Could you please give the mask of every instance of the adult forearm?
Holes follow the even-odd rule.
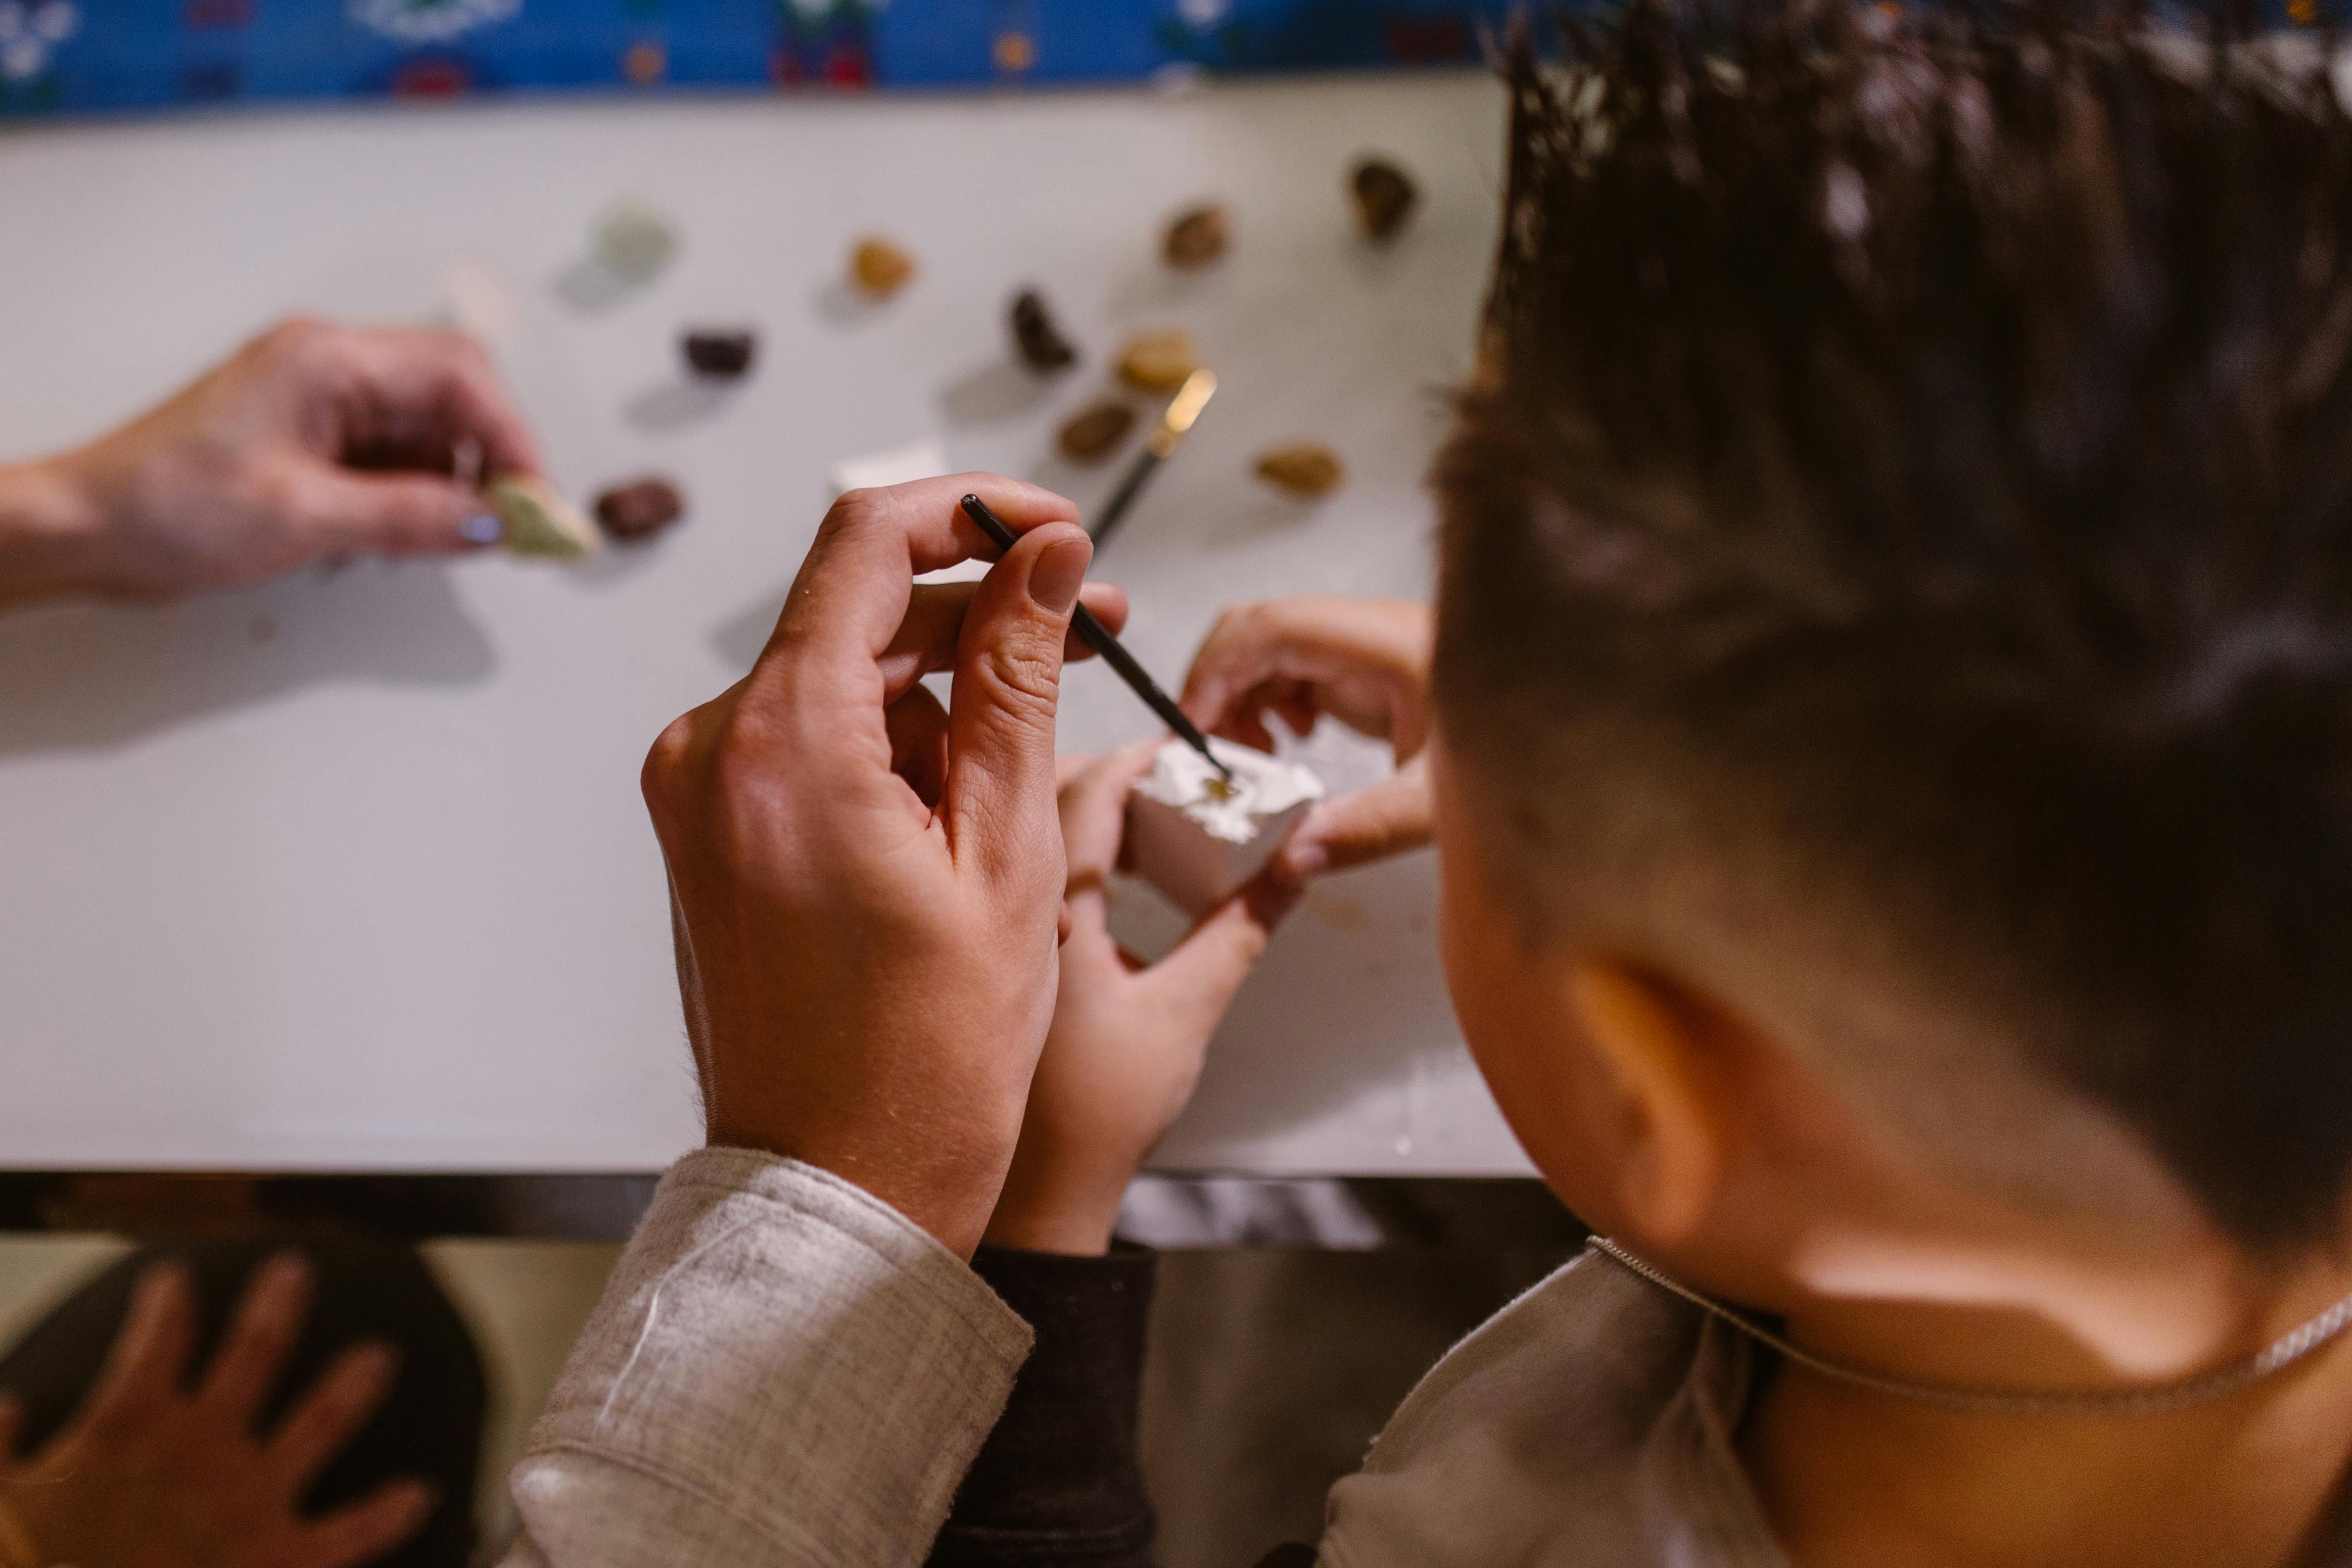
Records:
[[[103,514],[70,454],[0,465],[0,607],[60,595],[100,591],[103,583]]]

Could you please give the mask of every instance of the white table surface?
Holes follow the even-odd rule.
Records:
[[[0,618],[0,1166],[602,1172],[656,1167],[694,1140],[697,1108],[677,1015],[658,854],[635,787],[643,749],[664,722],[739,675],[761,640],[823,507],[833,462],[936,434],[953,464],[1035,476],[1090,505],[1116,474],[1060,464],[1051,431],[1100,389],[1120,335],[1168,324],[1190,328],[1224,378],[1217,402],[1098,565],[1136,597],[1130,646],[1172,684],[1221,603],[1293,591],[1425,593],[1432,518],[1420,479],[1444,423],[1438,391],[1465,372],[1497,204],[1503,99],[1491,81],[1465,75],[1040,97],[595,101],[222,117],[45,128],[0,135],[0,456],[69,443],[132,413],[277,316],[296,308],[386,322],[438,317],[446,264],[473,257],[509,280],[518,305],[509,367],[562,482],[581,491],[646,468],[680,477],[694,514],[663,542],[572,571],[492,559],[351,568],[154,612],[61,604]],[[1200,1095],[1157,1164],[1259,1173],[1503,1173],[1527,1168],[1458,1042],[1434,960],[1427,855],[1331,881],[1287,924],[1218,1039]],[[593,215],[625,193],[675,214],[687,243],[673,269],[636,294],[586,303],[572,289]],[[1340,192],[1346,164],[1367,148],[1396,154],[1424,179],[1426,205],[1402,243],[1376,254],[1357,241]],[[1003,306],[1023,282],[1045,286],[1088,360],[1045,384],[1009,367]],[[675,334],[698,319],[757,323],[761,362],[740,390],[706,395],[679,381]],[[1328,440],[1350,465],[1348,487],[1312,508],[1276,497],[1248,476],[1254,452],[1293,436]],[[1066,684],[1063,745],[1091,749],[1149,732],[1149,715],[1093,665]],[[1198,196],[1230,203],[1238,238],[1223,266],[1180,277],[1155,255],[1165,215]],[[923,265],[917,285],[883,308],[854,304],[837,281],[847,241],[866,230],[895,235]],[[1324,765],[1346,776],[1367,754],[1317,739]],[[1139,891],[1121,918],[1166,927]]]

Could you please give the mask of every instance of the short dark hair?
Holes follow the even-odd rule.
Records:
[[[1564,68],[1515,50],[1505,231],[1481,364],[1433,476],[1444,519],[1436,687],[1448,744],[1494,799],[1480,832],[1502,891],[1538,928],[1580,874],[1569,846],[1600,789],[1684,801],[1751,877],[1832,881],[1872,903],[1937,990],[2008,1031],[2019,1063],[2118,1117],[2241,1242],[2273,1252],[2336,1234],[2352,1167],[2352,127],[2336,95],[2352,78],[2315,37],[2165,37],[2131,24],[1966,23],[1795,0],[1759,0],[1728,20],[1638,0],[1609,34],[1576,39]]]

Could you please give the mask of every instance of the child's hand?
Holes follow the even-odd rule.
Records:
[[[1263,749],[1273,749],[1266,716],[1276,715],[1301,735],[1326,713],[1359,732],[1390,741],[1399,768],[1394,778],[1318,807],[1290,837],[1267,871],[1272,881],[1295,889],[1313,876],[1421,847],[1433,837],[1432,800],[1423,749],[1429,731],[1428,682],[1434,623],[1429,605],[1407,601],[1303,595],[1235,607],[1221,614],[1189,671],[1181,706],[1202,728]]]
[[[1292,898],[1261,881],[1209,914],[1171,954],[1149,967],[1117,945],[1107,928],[1107,880],[1119,854],[1129,785],[1148,769],[1160,741],[1150,739],[1098,759],[1066,758],[1059,808],[1069,872],[1057,1003],[1031,1090],[1018,1147],[985,1239],[995,1245],[1071,1254],[1106,1252],[1124,1189],[1192,1094],[1210,1037]]]
[[[394,1480],[364,1499],[318,1517],[304,1517],[301,1503],[312,1482],[373,1414],[391,1389],[396,1364],[390,1348],[373,1343],[347,1349],[271,1424],[259,1419],[307,1315],[310,1276],[298,1258],[268,1262],[257,1273],[201,1380],[190,1387],[184,1378],[199,1331],[186,1273],[164,1264],[143,1275],[100,1379],[78,1414],[34,1456],[15,1458],[15,1429],[24,1412],[12,1400],[0,1412],[0,1505],[36,1561],[101,1568],[346,1568],[389,1552],[425,1524],[436,1500],[421,1480]]]

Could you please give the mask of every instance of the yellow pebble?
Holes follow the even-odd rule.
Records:
[[[1188,335],[1179,329],[1140,336],[1130,340],[1123,351],[1118,367],[1120,377],[1130,384],[1146,391],[1171,394],[1201,366],[1200,357]]]

